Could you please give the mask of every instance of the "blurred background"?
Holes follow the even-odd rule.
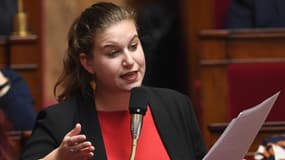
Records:
[[[197,35],[200,30],[215,27],[214,21],[215,15],[213,10],[215,5],[213,0],[206,0],[202,2],[198,2],[189,0],[150,0],[146,1],[138,0],[113,0],[109,1],[124,5],[131,5],[138,8],[139,22],[140,29],[142,33],[142,37],[148,63],[148,69],[145,83],[151,85],[172,88],[176,89],[184,93],[190,94],[194,94],[192,89],[193,83],[198,77],[197,61],[198,55]],[[30,31],[37,36],[37,44],[38,50],[33,56],[38,57],[37,63],[40,70],[41,77],[39,79],[38,84],[42,94],[41,98],[42,102],[37,106],[37,110],[41,108],[40,106],[46,106],[55,102],[53,94],[53,85],[61,70],[63,54],[65,53],[66,49],[67,32],[72,22],[81,12],[85,8],[89,6],[97,0],[86,0],[82,1],[74,0],[49,1],[41,0],[23,0],[24,4],[24,8],[27,15],[27,21]]]
[[[144,84],[159,87],[171,88],[190,96],[193,102],[206,144],[209,148],[221,133],[228,122],[242,110],[255,105],[279,90],[285,88],[283,75],[285,71],[285,50],[284,46],[285,40],[285,33],[283,29],[275,26],[267,28],[257,26],[225,28],[226,19],[229,11],[238,8],[230,6],[240,0],[204,0],[200,1],[194,0],[108,0],[124,6],[133,6],[137,11],[139,32],[145,52],[147,64],[147,70]],[[53,93],[53,87],[61,71],[63,56],[67,47],[67,33],[73,20],[86,8],[98,0],[12,0],[16,3],[23,2],[22,8],[26,16],[26,27],[27,33],[23,36],[15,33],[17,23],[9,22],[10,26],[0,37],[0,67],[10,67],[19,72],[27,82],[35,103],[35,110],[38,111],[56,102]],[[11,11],[7,12],[1,8],[9,6],[4,2],[0,8],[4,15],[11,14],[12,20],[18,10],[10,6]],[[280,122],[284,120],[282,115],[273,115],[267,120]],[[274,113],[280,113],[284,101],[280,99]],[[254,151],[257,147],[258,143],[250,150]],[[224,123],[220,125],[210,125],[213,123]],[[233,12],[232,15],[237,15],[239,12]],[[262,0],[264,4],[270,1]],[[247,12],[240,12],[244,16]],[[278,133],[284,131],[279,128]],[[265,73],[271,73],[268,77]],[[268,85],[275,84],[275,86]]]

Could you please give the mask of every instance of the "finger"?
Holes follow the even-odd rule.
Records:
[[[93,146],[86,148],[80,152],[79,156],[77,157],[81,157],[78,159],[88,159],[93,157],[94,155],[94,153],[95,147]]]
[[[95,147],[94,146],[91,146],[81,149],[81,152],[86,152],[86,153],[90,152],[94,152],[95,151]]]
[[[88,152],[90,153],[85,153],[80,156],[80,159],[89,159],[93,157],[94,155],[94,153],[92,152]]]
[[[95,148],[94,146],[90,146],[85,148],[84,148],[80,150],[76,150],[75,148],[72,148],[72,151],[68,152],[76,159],[88,159],[93,157],[94,156],[94,152]]]
[[[73,136],[78,135],[81,131],[81,124],[79,123],[77,123],[73,129],[69,132],[68,131],[67,136]]]
[[[68,141],[69,146],[77,145],[77,144],[81,143],[86,140],[86,136],[82,134],[80,135],[73,136],[69,138],[69,143]]]
[[[63,141],[69,146],[73,146],[76,142],[76,139],[73,139],[72,136],[75,135],[79,134],[81,130],[81,126],[78,122],[73,129],[68,132],[65,136]]]
[[[82,160],[85,159],[83,160],[88,159],[89,159],[93,157],[94,155],[94,153],[92,152],[88,153],[83,153],[79,155],[75,156],[72,157],[76,157],[74,158]]]
[[[92,142],[86,141],[81,143],[80,143],[74,146],[73,147],[74,150],[79,151],[83,151],[92,147],[94,148],[91,143]],[[91,149],[90,151],[92,151]]]

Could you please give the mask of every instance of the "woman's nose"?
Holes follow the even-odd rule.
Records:
[[[129,68],[133,66],[134,62],[134,60],[132,56],[129,52],[125,52],[127,53],[124,53],[124,57],[122,63],[122,64],[124,67],[128,67]]]

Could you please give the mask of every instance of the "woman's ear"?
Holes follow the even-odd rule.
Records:
[[[80,56],[80,62],[81,64],[86,70],[87,71],[91,74],[94,74],[95,73],[93,64],[92,62],[85,53],[80,53],[79,58]]]

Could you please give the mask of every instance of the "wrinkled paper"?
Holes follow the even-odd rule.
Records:
[[[255,106],[240,112],[240,114],[230,122],[225,130],[214,145],[211,148],[203,159],[204,160],[242,160],[245,156],[248,151],[250,146],[254,140],[259,131],[267,117],[276,100],[280,93],[281,92],[277,92],[277,93],[265,100],[261,103]]]

